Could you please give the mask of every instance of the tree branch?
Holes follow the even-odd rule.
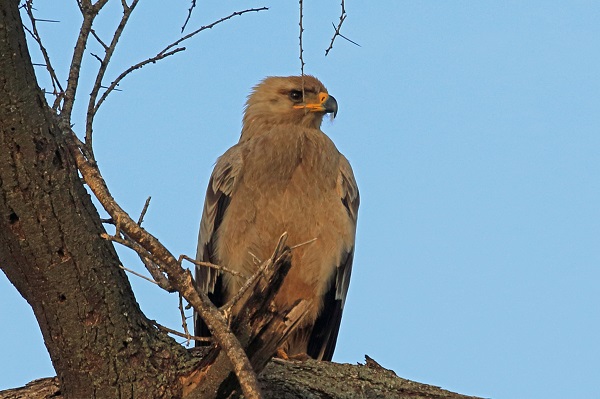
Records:
[[[70,126],[73,107],[79,79],[81,65],[88,38],[92,28],[93,21],[108,0],[99,0],[93,5],[90,0],[82,0],[78,3],[83,17],[83,21],[79,33],[69,70],[69,73],[61,115],[64,127]]]
[[[259,378],[260,384],[265,394],[265,399],[300,398],[325,399],[379,399],[383,398],[406,399],[481,399],[476,397],[457,394],[434,386],[419,383],[397,377],[393,371],[387,370],[368,361],[363,365],[340,364],[310,360],[303,362],[275,361],[269,363]],[[48,378],[32,381],[24,387],[0,392],[0,399],[46,399],[50,397],[54,399],[61,399],[60,389],[56,378]]]
[[[189,10],[188,8],[188,13],[183,25],[181,29],[181,34],[184,31],[191,17],[192,12],[193,10],[196,6],[196,0],[191,0],[191,4]]]
[[[97,111],[96,105],[96,101],[107,68],[116,48],[117,44],[126,25],[139,0],[133,0],[130,6],[124,1],[122,1],[123,14],[119,23],[113,34],[111,42],[108,46],[103,43],[93,30],[92,33],[97,40],[105,47],[105,54],[103,58],[99,59],[100,63],[94,84],[89,98],[86,119],[86,124],[85,143],[88,156],[93,157],[92,137],[93,131],[93,123],[94,117]]]
[[[340,18],[336,29],[335,25],[334,24],[335,32],[332,38],[329,46],[325,51],[325,56],[327,56],[329,52],[333,47],[334,42],[337,36],[339,36],[342,25],[347,15],[345,9],[345,4],[344,0],[341,0],[341,11]]]
[[[128,68],[119,75],[108,87],[94,106],[93,114],[96,114],[99,108],[108,96],[129,73],[141,68],[150,63],[154,63],[164,58],[185,50],[185,47],[180,47],[174,48],[184,41],[194,36],[203,31],[211,28],[236,16],[239,16],[249,12],[257,12],[269,9],[266,7],[262,7],[260,8],[253,8],[235,12],[208,25],[203,26],[173,42],[167,46],[157,54]]]
[[[166,273],[171,284],[194,308],[200,315],[222,349],[226,352],[245,395],[249,399],[260,399],[261,397],[256,375],[240,343],[232,332],[228,328],[227,322],[223,316],[213,304],[204,292],[196,290],[191,274],[180,266],[172,254],[153,236],[142,228],[116,203],[109,190],[97,167],[86,159],[74,140],[75,135],[70,129],[66,131],[68,145],[84,180],[107,212],[114,220],[118,220],[122,230],[137,243],[156,258],[162,270]]]

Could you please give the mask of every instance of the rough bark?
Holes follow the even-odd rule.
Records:
[[[176,377],[186,358],[186,351],[150,325],[138,307],[127,279],[118,266],[119,260],[111,244],[100,238],[103,228],[96,210],[77,173],[77,169],[37,83],[28,52],[16,0],[0,0],[0,131],[0,260],[0,266],[10,280],[32,307],[65,396],[69,398],[98,397],[173,397],[181,390]],[[162,376],[162,383],[157,383],[157,376]]]
[[[368,361],[366,365],[339,364],[309,360],[305,362],[271,362],[260,376],[260,380],[266,399],[365,399],[480,399],[475,397],[462,395],[450,392],[437,387],[418,383],[397,377],[394,373]],[[26,387],[0,392],[0,399],[62,399],[57,379],[48,378],[31,382]]]

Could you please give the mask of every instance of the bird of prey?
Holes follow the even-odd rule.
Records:
[[[312,243],[295,248],[292,252],[291,267],[275,300],[275,306],[288,306],[300,299],[311,299],[310,309],[280,350],[284,355],[302,357],[309,356],[318,360],[332,360],[352,268],[359,197],[358,190],[350,164],[320,127],[325,113],[337,113],[337,103],[317,78],[305,75],[301,77],[268,77],[255,87],[247,100],[240,141],[218,158],[209,182],[200,226],[197,260],[219,264],[250,277],[257,269],[257,259],[264,260],[269,258],[282,233],[288,232],[287,244],[291,246],[315,239]],[[204,267],[196,266],[196,283],[199,289],[207,293],[216,306],[223,306],[236,294],[245,281],[241,278]],[[198,316],[195,335],[204,336],[210,335]]]

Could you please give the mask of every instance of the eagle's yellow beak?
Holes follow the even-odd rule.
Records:
[[[296,105],[293,107],[299,109],[305,108],[312,112],[316,112],[333,113],[334,118],[337,115],[338,107],[336,99],[332,96],[324,92],[318,94],[319,103],[308,103]]]

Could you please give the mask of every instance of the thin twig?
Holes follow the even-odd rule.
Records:
[[[340,36],[340,30],[345,19],[347,15],[345,9],[345,5],[344,0],[341,0],[341,11],[340,18],[336,29],[335,25],[334,24],[335,32],[332,38],[329,46],[325,51],[325,56],[327,56],[329,52],[333,47],[334,42],[337,36]]]
[[[160,330],[177,336],[182,338],[191,339],[196,341],[207,342],[211,342],[213,341],[212,337],[202,337],[191,335],[189,335],[189,336],[185,334],[169,328],[160,324],[154,320],[150,320],[151,323]]]
[[[116,48],[118,42],[127,23],[139,0],[133,0],[130,6],[124,1],[122,1],[123,14],[119,23],[114,32],[110,43],[107,47],[96,35],[95,32],[91,32],[96,38],[105,48],[105,53],[103,58],[97,57],[100,63],[94,84],[89,98],[86,119],[86,123],[85,142],[89,156],[93,157],[93,148],[92,144],[93,134],[93,124],[94,118],[97,112],[96,101],[101,88],[103,79],[108,66]]]
[[[90,33],[91,33],[98,42],[104,49],[105,51],[108,50],[108,45],[105,44],[103,40],[101,40],[101,39],[95,31],[93,28]]]
[[[181,29],[181,34],[184,31],[191,17],[192,12],[193,10],[196,6],[196,0],[192,0],[190,8],[188,10],[188,14],[184,23]]]
[[[149,258],[144,257],[139,255],[140,259],[146,268],[149,272],[156,280],[160,287],[166,291],[171,293],[176,291],[171,284],[168,279],[163,273],[158,265]],[[130,239],[126,236],[126,237],[130,242],[134,243],[134,241]]]
[[[83,17],[83,21],[79,31],[79,35],[74,50],[70,67],[61,114],[62,126],[63,130],[70,128],[71,117],[80,75],[81,64],[94,19],[107,2],[109,0],[99,0],[92,5],[91,0],[80,0],[78,4]]]
[[[154,279],[154,280],[160,287],[168,292],[173,292],[175,291],[168,279],[162,273],[158,264],[160,264],[161,260],[154,256],[138,243],[126,236],[125,238],[115,235],[110,235],[103,233],[101,237],[127,247],[131,249],[137,253],[147,269]]]
[[[239,277],[246,278],[248,277],[237,271],[218,265],[209,262],[199,261],[194,259],[186,255],[183,254],[179,256],[178,261],[181,264],[184,259],[198,266],[207,267],[223,272]]]
[[[337,35],[349,42],[359,47],[361,47],[362,46],[358,43],[352,40],[345,36],[340,33],[340,34]]]
[[[64,90],[63,89],[53,67],[47,50],[43,44],[37,28],[36,21],[51,21],[47,20],[36,19],[33,14],[33,0],[27,0],[24,5],[26,12],[31,23],[31,30],[24,25],[24,28],[33,38],[37,42],[45,62],[45,66],[50,76],[51,83],[53,87],[55,99],[54,105],[58,107],[57,103],[62,96]]]
[[[154,284],[159,285],[159,283],[139,273],[138,273],[131,269],[125,267],[121,265],[118,266],[121,268],[121,269],[130,273],[145,280]]]
[[[304,77],[304,69],[305,63],[303,57],[303,34],[304,30],[303,25],[303,0],[299,0],[299,58],[301,62],[301,66],[302,88],[302,97],[304,101],[305,92]]]
[[[190,340],[191,336],[188,329],[183,304],[183,298],[181,294],[178,295],[179,298],[179,302],[178,307],[180,312],[182,323],[182,327],[184,331],[184,334],[186,334],[186,346],[189,345]]]
[[[111,83],[106,91],[102,95],[95,105],[94,113],[96,113],[98,109],[102,104],[106,98],[127,75],[136,70],[141,68],[150,63],[154,63],[169,56],[185,50],[185,47],[178,47],[174,49],[177,45],[201,32],[205,30],[210,29],[216,25],[234,17],[250,12],[268,10],[267,6],[259,8],[253,8],[235,12],[208,25],[202,27],[184,36],[170,44],[154,56],[138,63],[128,68],[124,71]]]
[[[143,67],[148,64],[157,62],[157,61],[185,50],[182,46],[181,48],[177,48],[172,51],[155,56],[138,63],[128,68],[124,71],[108,86],[107,90],[103,92],[95,106],[94,112],[92,113],[96,114],[99,108],[106,99],[108,95],[112,92],[127,75],[134,71]]]
[[[261,7],[259,8],[252,8],[240,11],[234,12],[231,14],[207,25],[203,26],[192,32],[182,37],[169,45],[159,53],[159,55],[177,46],[184,41],[192,37],[205,30],[210,29],[217,25],[230,19],[236,16],[240,16],[246,13],[264,11],[268,10],[268,7]]]
[[[149,196],[145,202],[144,206],[138,220],[137,224],[138,224],[140,227],[144,219],[144,217],[147,211],[151,200],[151,196]]]
[[[36,18],[36,21],[41,22],[57,23],[61,22],[59,20],[55,20],[45,19]]]

